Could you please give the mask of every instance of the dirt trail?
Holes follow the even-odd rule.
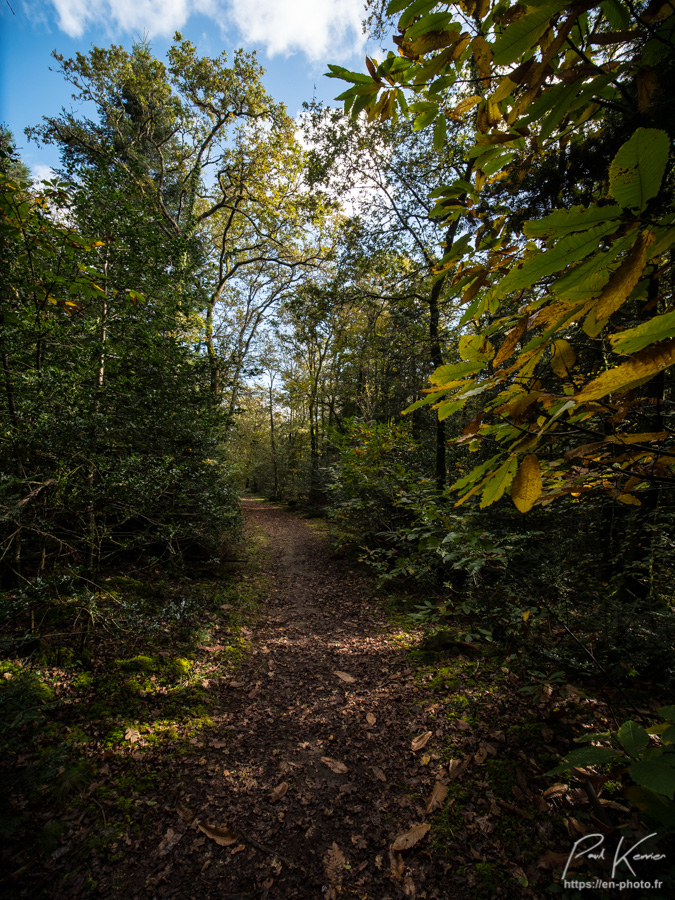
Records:
[[[199,898],[338,898],[456,897],[444,864],[431,858],[427,836],[402,854],[394,854],[394,873],[389,848],[395,838],[429,819],[424,807],[442,765],[434,751],[442,737],[405,661],[365,583],[343,562],[333,559],[327,541],[306,523],[267,503],[244,500],[246,518],[267,533],[271,546],[264,611],[250,634],[253,648],[249,659],[223,688],[220,714],[214,716],[215,728],[197,744],[202,757],[187,760],[179,770],[175,796],[167,799],[155,833],[146,835],[135,871],[118,872],[116,896]],[[416,753],[410,749],[413,738],[432,730],[427,746]]]

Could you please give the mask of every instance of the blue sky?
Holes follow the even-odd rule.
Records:
[[[147,36],[157,57],[162,60],[175,30],[179,30],[196,45],[201,55],[211,56],[240,47],[258,52],[258,58],[266,70],[265,85],[274,98],[285,102],[292,116],[300,110],[303,101],[314,97],[327,103],[342,90],[340,83],[323,77],[329,61],[364,71],[365,45],[360,23],[363,13],[363,0],[0,0],[0,121],[11,129],[23,158],[38,178],[45,175],[49,166],[58,165],[58,151],[52,147],[39,148],[25,139],[23,129],[71,105],[69,85],[62,79],[50,54],[54,49],[68,58],[78,51],[86,53],[92,45],[105,46],[115,43],[130,48],[135,39]]]

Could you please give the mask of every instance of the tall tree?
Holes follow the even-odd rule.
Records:
[[[291,273],[322,255],[311,229],[321,211],[302,186],[303,156],[284,106],[274,102],[261,85],[262,72],[253,55],[237,51],[229,67],[225,53],[215,59],[199,58],[193,45],[178,34],[168,54],[168,66],[155,59],[146,43],[136,44],[130,53],[116,46],[66,60],[57,55],[63,74],[76,88],[75,98],[94,103],[99,119],[82,119],[67,111],[29,132],[36,139],[59,144],[62,151],[63,175],[76,187],[94,172],[117,183],[117,192],[144,209],[144,224],[150,212],[154,224],[178,250],[172,271],[179,290],[190,290],[185,281],[194,277],[196,259],[201,255],[200,282],[205,310],[203,340],[210,364],[212,397],[217,406],[233,375],[220,348],[217,333],[218,307],[234,292],[237,280],[253,269],[259,273],[274,266]]]

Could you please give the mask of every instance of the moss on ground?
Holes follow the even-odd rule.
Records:
[[[0,809],[0,836],[16,848],[17,860],[57,853],[63,838],[62,823],[84,814],[92,834],[73,861],[76,870],[91,852],[114,861],[128,837],[152,810],[143,797],[162,777],[153,761],[161,750],[164,769],[174,759],[198,752],[192,742],[214,725],[210,715],[217,700],[212,688],[247,657],[250,644],[241,630],[254,621],[266,584],[261,570],[267,545],[263,531],[254,529],[238,552],[246,572],[246,580],[233,571],[229,576],[199,580],[185,578],[145,580],[137,576],[116,575],[105,582],[110,617],[100,609],[101,627],[90,632],[87,659],[75,648],[37,646],[31,655],[0,660],[0,792],[7,802]],[[38,809],[40,819],[50,816],[46,826],[35,828],[34,815]],[[66,621],[63,609],[58,610],[59,617]]]

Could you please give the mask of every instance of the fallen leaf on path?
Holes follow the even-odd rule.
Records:
[[[179,803],[176,807],[176,811],[181,821],[185,824],[190,824],[194,818],[194,814],[186,807]]]
[[[391,846],[392,850],[397,851],[407,850],[416,845],[429,831],[431,826],[425,823],[415,826],[403,834],[397,837]]]
[[[285,796],[288,790],[288,785],[286,782],[282,782],[273,790],[270,796],[270,802],[276,802]]]
[[[332,674],[334,674],[344,682],[348,683],[352,683],[356,682],[356,679],[348,673],[340,671],[336,671]]]
[[[441,782],[437,781],[426,805],[426,812],[430,813],[440,808],[447,797],[449,788]]]
[[[568,784],[557,783],[546,789],[543,793],[543,798],[555,797],[559,796],[567,792],[569,788]]]
[[[159,856],[165,856],[176,846],[183,836],[183,832],[176,832],[170,827],[169,827],[159,846],[158,851]]]
[[[140,740],[140,734],[138,730],[128,727],[125,732],[125,739],[134,744]]]
[[[402,880],[405,869],[405,865],[401,853],[394,850],[393,847],[390,847],[389,854],[391,874],[396,880]]]
[[[584,835],[588,833],[590,829],[579,821],[571,817],[569,818],[565,818],[564,821],[566,828],[570,837],[575,838],[578,833]]]
[[[387,780],[386,776],[381,768],[373,765],[372,770],[375,776],[378,780],[382,782],[386,782]]]
[[[209,825],[202,822],[197,822],[197,827],[208,837],[216,842],[219,846],[229,846],[238,843],[239,839],[235,833],[226,826],[221,827]]]
[[[432,731],[427,731],[414,739],[411,744],[411,748],[414,752],[424,748],[427,744],[432,736]]]
[[[244,844],[240,844],[237,846],[233,847],[231,851],[231,855],[233,856],[245,850],[246,846]]]
[[[344,774],[348,772],[347,766],[343,763],[337,760],[327,757],[322,757],[321,761],[331,769],[334,773],[339,774]]]
[[[412,877],[406,874],[403,886],[403,890],[404,896],[408,898],[412,898],[416,897],[416,889]]]
[[[328,880],[333,884],[341,884],[344,869],[346,864],[346,858],[336,842],[333,842],[332,846],[326,853],[323,858],[323,864]]]
[[[372,713],[368,712],[366,716],[366,719],[369,725],[374,726],[376,723],[376,716]]]
[[[464,765],[461,760],[454,759],[449,761],[448,766],[448,777],[452,780],[456,779],[463,771]]]

